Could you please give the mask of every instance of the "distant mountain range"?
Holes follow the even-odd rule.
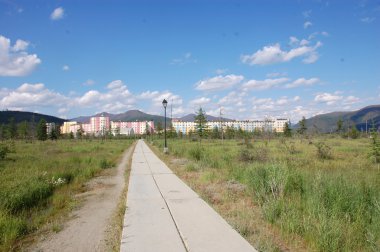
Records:
[[[344,112],[335,112],[324,114],[319,115],[306,119],[306,125],[309,131],[317,131],[323,133],[334,132],[337,128],[337,123],[340,118],[343,122],[343,127],[346,128],[354,126],[361,131],[369,130],[372,125],[374,121],[376,129],[380,127],[380,105],[371,105],[356,111]],[[294,125],[294,128],[298,128],[298,123]]]
[[[342,118],[344,127],[347,128],[355,125],[358,130],[362,130],[364,131],[372,126],[372,121],[374,122],[376,128],[380,128],[380,105],[372,105],[374,106],[369,106],[356,111],[344,112],[335,112],[318,115],[305,120],[308,130],[324,133],[336,131],[338,120]],[[54,122],[58,124],[62,124],[67,120],[52,116],[30,112],[14,111],[0,111],[0,124],[7,124],[12,116],[17,124],[24,121],[32,121],[34,116],[34,121],[37,123],[42,117],[48,122]],[[121,114],[101,113],[92,116],[94,116],[98,116],[102,115],[110,117],[110,120],[115,121],[148,121],[152,120],[156,123],[160,121],[163,125],[164,120],[164,116],[153,115],[142,112],[138,110],[130,110]],[[75,121],[83,123],[89,122],[91,116],[82,116],[80,117],[70,119],[71,121]],[[176,119],[184,121],[194,121],[195,114],[189,114],[187,115]],[[220,121],[219,117],[207,115],[207,121]],[[233,121],[232,119],[222,118],[223,121]],[[297,128],[299,124],[295,124],[292,128]],[[168,119],[167,123],[170,123],[170,119]]]
[[[26,121],[28,122],[32,122],[34,120],[35,123],[37,123],[43,118],[48,122],[53,122],[57,124],[63,124],[63,122],[67,121],[67,120],[53,116],[36,113],[31,112],[17,111],[0,111],[0,124],[7,124],[11,118],[14,118],[16,124]]]

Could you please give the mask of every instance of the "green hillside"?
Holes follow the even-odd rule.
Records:
[[[335,112],[324,114],[319,115],[306,119],[306,124],[309,131],[316,132],[325,133],[332,132],[336,131],[337,127],[337,123],[339,119],[343,120],[343,128],[347,129],[348,128],[354,126],[361,131],[365,131],[371,129],[373,122],[376,128],[380,128],[380,105],[371,105],[356,111],[342,112]],[[298,123],[293,127],[298,129]]]
[[[7,124],[11,118],[14,118],[16,124],[26,121],[31,122],[33,121],[37,123],[38,122],[43,118],[48,122],[53,122],[59,124],[64,124],[62,123],[68,120],[48,115],[41,114],[37,113],[20,111],[10,111],[6,110],[8,111],[0,111],[0,124]]]

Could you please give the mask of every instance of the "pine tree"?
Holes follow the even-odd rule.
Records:
[[[284,136],[289,137],[293,136],[292,135],[292,132],[290,126],[288,122],[286,122],[284,126]]]
[[[25,140],[27,139],[28,135],[28,123],[27,121],[23,121],[23,122],[19,124],[18,128],[19,134],[19,136]]]
[[[12,116],[9,120],[8,127],[7,125],[7,130],[8,138],[13,139],[15,139],[17,136],[17,127],[15,121],[15,120]]]
[[[38,140],[43,141],[47,140],[47,131],[46,120],[42,118],[39,122],[37,126],[37,138]]]
[[[299,121],[299,124],[298,133],[302,135],[307,131],[306,122],[306,121],[305,117],[301,117],[303,118]]]
[[[200,142],[202,138],[206,135],[207,125],[207,121],[205,111],[201,108],[200,107],[197,113],[196,112],[195,121],[195,125],[196,131],[199,137]]]
[[[337,122],[337,132],[340,133],[342,132],[343,128],[343,120],[340,118]]]

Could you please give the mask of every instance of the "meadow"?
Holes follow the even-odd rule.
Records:
[[[257,138],[241,140],[204,140],[200,143],[190,139],[168,139],[169,155],[159,154],[174,171],[207,201],[256,248],[263,251],[380,251],[380,167],[369,156],[372,141],[367,138],[351,139],[343,138],[337,135],[325,135],[316,137],[268,138]],[[156,153],[162,153],[163,139],[152,140],[152,146]]]
[[[75,194],[86,190],[85,182],[107,170],[114,167],[123,153],[134,141],[124,139],[122,140],[69,140],[49,141],[28,143],[24,141],[2,142],[2,144],[8,144],[13,151],[0,161],[0,251],[20,250],[20,240],[46,227],[58,233],[61,227],[60,219],[78,204]]]

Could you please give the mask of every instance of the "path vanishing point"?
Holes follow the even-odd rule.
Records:
[[[203,200],[171,171],[148,147],[143,140],[139,140],[135,148],[132,159],[132,164],[126,204],[127,208],[124,219],[120,251],[125,252],[153,252],[208,251],[228,252],[243,251],[256,251],[249,243]]]

